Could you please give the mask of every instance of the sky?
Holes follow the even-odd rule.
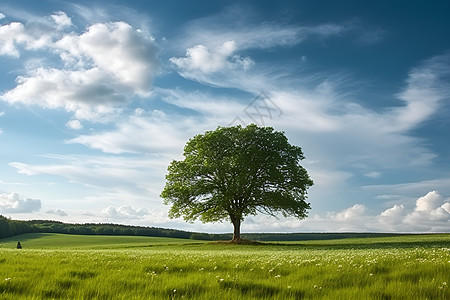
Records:
[[[221,126],[256,124],[284,132],[292,144],[302,147],[306,159],[301,162],[315,183],[307,193],[312,208],[305,219],[248,215],[242,225],[242,232],[450,232],[450,37],[449,1],[79,1],[44,1],[5,0],[0,3],[0,214],[18,220],[45,219],[76,223],[113,223],[171,228],[203,232],[233,232],[231,223],[187,223],[181,219],[168,219],[168,208],[159,196],[164,186],[167,167],[173,159],[182,160],[183,147],[190,137]]]

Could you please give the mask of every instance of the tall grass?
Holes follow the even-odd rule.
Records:
[[[410,237],[406,239],[365,240],[357,244],[348,240],[304,243],[268,244],[252,246],[200,243],[191,243],[185,240],[177,243],[159,241],[152,245],[141,241],[121,244],[115,249],[97,250],[98,244],[92,246],[97,249],[70,250],[50,249],[11,249],[12,241],[0,248],[0,298],[9,299],[310,299],[314,298],[329,299],[450,299],[449,283],[450,275],[450,235]]]

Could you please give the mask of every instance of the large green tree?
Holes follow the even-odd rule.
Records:
[[[314,184],[307,172],[299,163],[304,157],[301,148],[290,144],[284,133],[276,131],[270,127],[260,127],[253,124],[248,126],[220,127],[213,131],[209,131],[191,138],[184,147],[184,160],[179,161],[173,160],[169,166],[164,189],[161,194],[165,204],[172,205],[169,212],[171,218],[182,217],[187,221],[193,221],[198,219],[204,222],[211,222],[229,220],[234,225],[233,241],[240,241],[240,226],[246,215],[255,215],[259,212],[274,216],[280,213],[284,216],[294,216],[300,219],[306,218],[310,204],[306,202],[307,189]]]

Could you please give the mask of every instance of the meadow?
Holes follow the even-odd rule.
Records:
[[[27,234],[0,240],[0,299],[7,299],[450,299],[450,234],[414,235],[380,238],[359,238],[319,241],[266,243],[247,245],[239,245],[181,239],[115,236],[84,236],[53,234]],[[18,240],[22,242],[23,250],[15,249]]]

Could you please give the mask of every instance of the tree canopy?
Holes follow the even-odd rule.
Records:
[[[306,217],[310,204],[306,202],[307,190],[313,183],[306,170],[298,163],[305,158],[299,146],[291,145],[283,132],[275,131],[270,127],[262,127],[252,124],[247,126],[219,127],[213,131],[209,131],[191,138],[186,144],[184,150],[184,160],[179,161],[173,160],[169,166],[166,178],[166,184],[161,194],[165,204],[172,205],[169,211],[169,217],[182,217],[187,221],[193,221],[198,219],[204,222],[211,222],[229,220],[234,225],[233,241],[240,240],[240,226],[245,216],[262,213],[274,216],[280,213],[284,216],[294,216],[301,219]]]

